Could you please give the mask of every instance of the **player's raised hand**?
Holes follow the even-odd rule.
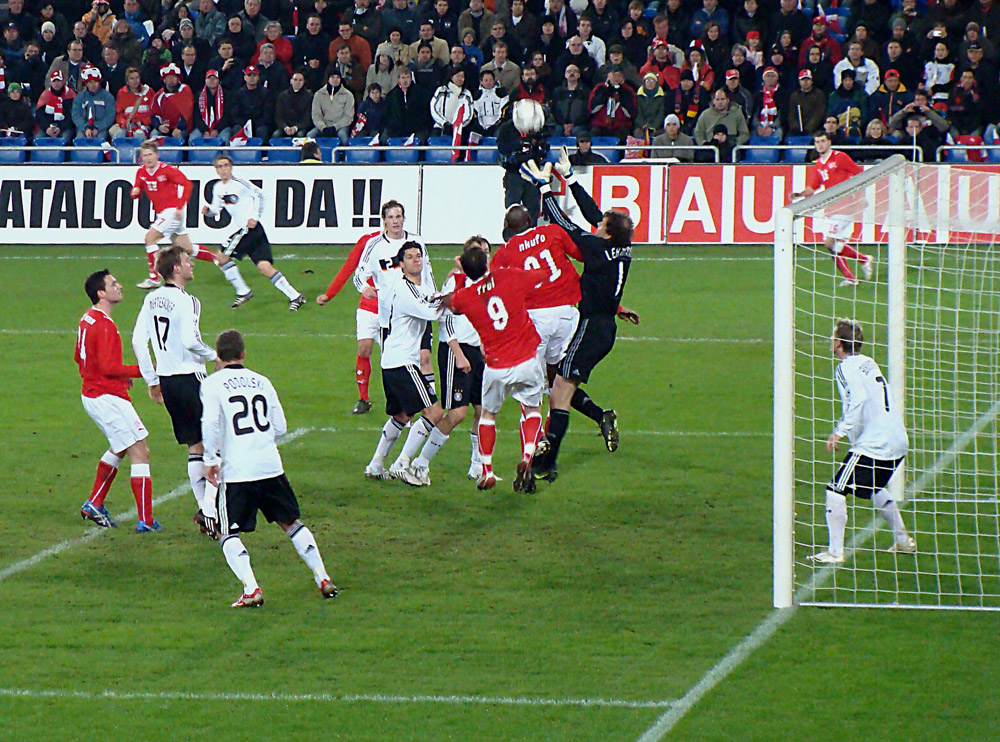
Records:
[[[564,144],[560,149],[558,162],[555,163],[555,169],[557,173],[565,179],[568,179],[573,173],[568,151]]]
[[[547,162],[544,168],[540,168],[533,160],[529,160],[521,165],[520,170],[521,178],[540,187],[549,183],[551,178],[552,164]]]

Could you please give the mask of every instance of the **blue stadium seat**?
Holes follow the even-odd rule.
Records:
[[[250,147],[260,147],[263,143],[263,139],[258,137],[247,138],[245,146],[230,147],[228,153],[235,163],[258,163],[262,161],[263,155],[263,151],[259,149],[247,149]]]
[[[775,135],[769,136],[762,136],[754,134],[747,143],[754,146],[765,146],[769,149],[757,150],[742,150],[743,156],[743,161],[747,162],[768,163],[778,162],[781,151],[775,147],[780,144],[780,137]]]
[[[164,150],[165,147],[172,147],[183,146],[185,143],[183,138],[165,137],[160,150],[160,160],[169,163],[174,164],[183,162],[185,158],[185,152],[182,150]]]
[[[607,159],[609,163],[616,163],[620,161],[622,153],[621,150],[606,148],[619,145],[619,140],[615,137],[592,137],[592,150],[598,154],[602,155]],[[605,149],[598,149],[603,146]]]
[[[220,154],[225,143],[224,139],[217,137],[205,137],[195,140],[191,145],[200,149],[193,149],[188,151],[188,162],[197,163],[211,163],[215,156]]]
[[[554,136],[549,138],[550,151],[547,160],[554,163],[558,161],[560,147],[565,146],[570,149],[576,146],[576,137],[568,137]]]
[[[944,152],[944,162],[963,163],[968,162],[968,150],[950,149],[946,149]]]
[[[425,151],[425,161],[435,163],[450,163],[452,159],[453,150],[451,149],[452,143],[451,137],[429,137],[427,144],[433,146],[438,147],[438,149],[430,150]]]
[[[118,162],[123,163],[137,163],[138,146],[144,141],[140,138],[127,138],[124,137],[112,139],[111,144],[117,151]],[[112,157],[115,156],[113,152]]]
[[[267,158],[269,162],[288,162],[290,163],[299,162],[300,158],[300,152],[296,150],[287,149],[285,150],[269,150],[267,153]],[[292,137],[283,137],[281,138],[274,138],[270,140],[269,145],[273,147],[290,147],[294,146]]]
[[[26,159],[26,152],[24,148],[27,144],[27,139],[24,137],[5,137],[0,139],[0,163],[23,163]]]
[[[40,150],[36,149],[31,152],[31,162],[61,163],[65,161],[66,155],[66,150]],[[62,146],[66,143],[60,138],[56,137],[37,137],[34,141],[34,147],[57,146]]]
[[[385,161],[395,163],[415,163],[419,162],[420,150],[408,149],[406,150],[385,150]],[[408,138],[399,137],[401,138],[390,138],[386,141],[389,146],[404,146]]]
[[[336,137],[317,137],[316,141],[320,148],[323,161],[332,163],[337,161],[337,154],[336,150],[340,145],[340,140]]]
[[[805,157],[812,146],[813,138],[810,136],[798,136],[796,137],[789,137],[785,140],[787,145],[801,145],[801,148],[784,150],[784,161],[792,163],[801,163],[805,161]]]
[[[345,162],[352,163],[378,163],[381,159],[381,150],[376,146],[370,146],[371,137],[355,137],[348,140],[348,146],[355,149],[347,149],[345,152]]]
[[[495,137],[483,137],[478,145],[492,148],[488,150],[480,150],[476,152],[476,162],[494,163],[498,162],[499,156],[499,152],[496,147],[497,141]]]
[[[1000,161],[1000,146],[991,148],[985,149],[987,156],[988,161],[996,163]]]
[[[70,152],[70,161],[82,163],[103,163],[105,160],[105,153],[101,146],[104,140],[96,138],[77,137],[72,143],[74,148]]]

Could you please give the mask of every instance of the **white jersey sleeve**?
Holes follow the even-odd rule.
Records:
[[[838,436],[847,438],[851,444],[851,451],[863,454],[877,460],[893,460],[904,456],[908,448],[908,440],[900,413],[895,407],[889,385],[876,362],[869,357],[858,354],[843,359],[836,369],[835,376],[842,403],[843,413],[834,430]]]
[[[480,347],[481,343],[479,336],[469,320],[465,316],[455,314],[446,308],[441,315],[439,323],[439,341],[445,343],[455,340],[460,343]],[[442,287],[441,294],[446,295],[454,292],[456,284],[454,277],[449,275]]]
[[[149,348],[150,338],[148,330],[150,323],[148,307],[148,296],[144,300],[135,324],[132,337],[132,347],[143,377],[148,386],[154,386],[159,384],[159,379],[153,364]]]
[[[139,357],[142,348],[151,343],[156,360],[156,377],[197,373],[206,374],[205,361],[215,361],[216,353],[201,338],[199,325],[201,304],[198,299],[177,286],[167,284],[146,296],[133,337],[133,349]],[[141,320],[144,330],[137,325]],[[144,374],[148,384],[151,379]]]
[[[255,481],[281,475],[284,470],[275,440],[286,432],[287,425],[284,413],[276,392],[269,379],[239,365],[226,367],[207,378],[201,385],[203,406],[202,435],[205,448],[205,465],[221,466],[222,480],[230,482]]]

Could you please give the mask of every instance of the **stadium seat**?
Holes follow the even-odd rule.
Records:
[[[411,149],[405,150],[385,150],[385,162],[400,163],[414,163],[419,162],[420,150]],[[391,138],[387,140],[387,144],[391,146],[403,146],[407,142],[408,138],[399,137],[401,138]]]
[[[66,158],[66,150],[44,150],[34,149],[31,153],[31,161],[36,162],[59,163],[64,162]],[[34,141],[34,147],[60,146],[64,146],[64,142],[61,138],[55,137],[37,137]]]
[[[499,152],[496,146],[497,141],[495,137],[485,137],[480,141],[479,145],[485,147],[490,147],[490,149],[477,151],[475,160],[478,162],[490,163],[494,163],[498,162],[499,156]]]
[[[549,138],[550,151],[547,160],[554,163],[558,161],[560,147],[565,146],[572,150],[576,145],[576,141],[575,137],[554,137]]]
[[[425,161],[433,163],[451,163],[453,151],[451,148],[452,142],[452,137],[429,137],[427,144],[433,146],[438,147],[438,149],[428,150],[425,151]]]
[[[247,139],[244,146],[230,147],[228,153],[235,163],[258,163],[262,161],[264,152],[260,149],[248,149],[254,147],[260,147],[263,143],[263,139],[258,137],[252,137]]]
[[[79,137],[73,140],[73,149],[69,151],[71,162],[86,163],[103,163],[105,160],[105,151],[100,147],[104,143],[104,139]]]
[[[1000,146],[985,149],[988,161],[995,163],[1000,163]]]
[[[768,163],[778,162],[781,152],[777,147],[780,143],[780,137],[775,135],[769,136],[762,136],[754,134],[751,137],[747,145],[768,147],[768,149],[746,150],[742,150],[742,158],[745,162]]]
[[[23,163],[26,159],[26,152],[24,148],[27,144],[27,139],[24,137],[5,137],[0,139],[0,163]]]
[[[621,160],[622,151],[615,149],[608,149],[607,147],[615,146],[619,145],[619,140],[615,137],[592,137],[592,150],[597,153],[605,157],[609,163],[617,163]],[[604,149],[599,148],[604,147]]]
[[[960,135],[955,138],[955,144],[973,147],[983,144],[983,138],[977,135]],[[982,149],[970,149],[965,151],[966,159],[971,162],[982,162],[987,158]]]
[[[376,146],[371,146],[372,137],[356,137],[348,139],[348,145],[351,149],[345,150],[345,162],[352,163],[378,163],[381,159],[381,150]]]
[[[968,162],[967,150],[947,149],[944,152],[944,162],[963,163]]]
[[[160,145],[160,160],[169,163],[174,164],[183,162],[185,158],[185,154],[184,150],[174,149],[163,149],[169,147],[175,147],[184,146],[185,142],[182,138],[169,137],[165,137],[162,145]]]
[[[140,138],[122,138],[113,138],[111,144],[117,151],[117,161],[120,163],[137,163],[138,146],[144,141]],[[116,154],[112,153],[112,158]]]
[[[340,145],[340,140],[336,137],[317,137],[316,141],[320,148],[323,161],[332,163],[337,161],[337,154],[336,150]]]
[[[286,162],[290,163],[299,162],[301,153],[297,150],[285,149],[278,149],[276,150],[268,150],[266,154],[269,162]],[[269,143],[270,147],[293,147],[293,139],[289,137],[271,139]]]
[[[784,150],[784,161],[792,163],[801,163],[805,161],[805,157],[812,146],[813,138],[810,136],[798,136],[796,137],[789,137],[785,140],[787,145],[802,145],[801,148]]]
[[[188,162],[197,163],[209,163],[220,153],[225,142],[222,138],[214,137],[204,137],[193,142],[191,146],[200,148],[188,150]]]

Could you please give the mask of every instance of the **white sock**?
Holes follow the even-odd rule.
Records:
[[[205,487],[206,483],[205,472],[205,468],[202,454],[189,454],[187,467],[189,478],[194,495],[200,510],[204,511],[203,505],[205,497]]]
[[[443,433],[435,426],[431,431],[419,457],[414,461],[414,465],[427,468],[440,449],[449,440],[449,435]]]
[[[300,525],[288,534],[297,552],[312,572],[317,586],[321,585],[324,580],[329,580],[329,576],[326,570],[316,542],[310,530],[304,525]]]
[[[847,518],[846,497],[830,490],[826,490],[826,517],[829,533],[829,552],[836,557],[842,555],[844,550],[844,541]]]
[[[391,451],[394,445],[405,425],[390,417],[385,424],[382,429],[376,451],[371,461],[371,465],[384,465],[385,459]]]
[[[281,272],[276,272],[270,279],[273,285],[287,297],[292,300],[299,296],[299,292],[295,289],[294,289]]]
[[[470,465],[481,465],[478,436],[477,430],[477,426],[473,426],[473,432],[470,432],[471,452]]]
[[[873,496],[872,501],[881,516],[892,530],[896,543],[905,543],[909,537],[896,503],[885,489],[877,491]]]
[[[119,468],[124,458],[116,456],[112,451],[107,451],[101,456],[101,461],[117,470]]]
[[[398,461],[403,461],[408,462],[414,458],[429,435],[431,431],[435,425],[422,416],[418,421],[414,422],[408,435]]]
[[[222,549],[228,565],[243,585],[244,594],[251,594],[259,587],[252,569],[249,555],[238,535],[233,535],[224,538],[222,542]]]
[[[223,274],[227,281],[231,283],[238,295],[245,295],[251,291],[245,282],[240,272],[237,264],[235,260],[230,260],[221,266]]]

